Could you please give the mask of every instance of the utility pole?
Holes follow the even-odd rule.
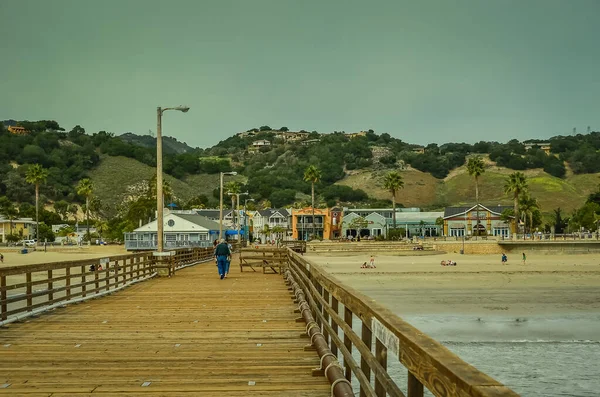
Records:
[[[235,207],[236,205],[238,208],[237,212],[238,224],[237,222],[238,241],[241,241],[240,237],[241,219],[239,212],[239,205],[240,196],[243,195],[247,195],[250,193],[247,192],[243,193],[228,193],[228,195],[232,196],[232,202],[233,202],[233,196],[235,196],[236,200],[236,204],[234,207],[233,203],[232,204],[232,217],[233,217],[235,213]]]

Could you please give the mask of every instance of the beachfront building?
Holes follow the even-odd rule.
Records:
[[[478,235],[491,236],[495,236],[507,238],[514,232],[512,222],[508,223],[501,219],[501,215],[504,210],[514,208],[511,206],[485,206],[477,203],[477,205],[461,207],[449,207],[445,208],[443,220],[444,224],[444,236],[452,236],[457,237]]]
[[[35,221],[31,218],[19,218],[11,220],[0,217],[0,242],[4,243],[8,241],[7,238],[10,235],[18,236],[19,239],[31,239],[35,232]]]
[[[312,238],[314,229],[314,238],[329,240],[341,237],[341,226],[343,215],[343,209],[336,207],[329,209],[314,208],[314,220],[313,217],[313,209],[310,207],[299,209],[292,209],[291,217],[292,219],[292,238],[296,240],[309,240]]]
[[[362,238],[371,236],[376,237],[381,236],[385,237],[387,234],[387,222],[384,216],[374,212],[367,215],[360,215],[355,212],[351,212],[343,216],[341,236],[349,238],[350,237],[355,238],[359,236]]]
[[[344,215],[342,236],[348,237],[360,235],[361,237],[372,236],[380,236],[387,237],[387,233],[389,229],[393,228],[393,208],[344,208]],[[442,227],[438,224],[437,219],[443,217],[444,212],[422,212],[419,208],[414,207],[410,208],[396,208],[396,227],[404,229],[405,237],[421,236],[424,237],[434,237],[442,235]],[[368,219],[368,227],[357,230],[351,226],[361,226],[357,221],[352,222],[358,216]]]
[[[164,234],[164,247],[170,249],[186,247],[212,247],[214,240],[218,238],[219,232],[219,223],[197,214],[192,213],[174,212],[165,211],[163,228]],[[131,233],[125,233],[125,246],[127,250],[148,250],[157,248],[157,219],[150,222],[137,228]],[[223,229],[226,235],[229,230],[224,225]]]
[[[259,240],[263,243],[274,240],[291,238],[292,233],[291,226],[291,214],[290,210],[281,208],[283,209],[269,209],[254,211],[252,211],[252,225],[253,237]]]

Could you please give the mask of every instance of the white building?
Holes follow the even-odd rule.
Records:
[[[291,236],[292,232],[291,227],[291,213],[286,209],[267,209],[265,210],[253,211],[251,215],[252,217],[252,228],[254,238],[263,242],[285,238]]]
[[[213,221],[203,216],[195,214],[187,214],[168,212],[164,215],[163,233],[164,248],[199,247],[211,247],[214,240],[218,238],[219,228],[219,223]],[[144,250],[155,249],[157,246],[157,219],[136,229],[131,233],[125,233],[125,246],[127,250]],[[227,232],[227,228],[223,227],[224,232]]]

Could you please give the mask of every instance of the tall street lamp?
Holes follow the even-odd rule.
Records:
[[[237,226],[238,236],[238,242],[242,241],[241,240],[240,236],[241,218],[239,214],[239,210],[238,208],[237,215],[237,222],[238,228]],[[235,196],[236,198],[236,204],[239,208],[239,202],[241,194],[242,195],[247,195],[250,193],[247,192],[243,193],[227,193],[231,196]],[[232,217],[235,212],[235,207],[233,207],[232,210]]]
[[[250,241],[249,238],[249,228],[248,223],[247,208],[247,203],[248,201],[252,201],[254,202],[255,200],[251,198],[247,198],[244,202],[244,220],[245,234],[244,236],[246,240]]]
[[[163,252],[164,248],[163,243],[164,236],[163,235],[164,231],[163,218],[163,209],[164,205],[163,198],[162,153],[162,114],[168,110],[176,110],[185,113],[189,111],[189,107],[185,106],[176,106],[178,107],[165,108],[157,107],[157,176],[156,181],[157,185],[156,189],[157,199],[157,230],[158,252]]]
[[[219,239],[223,239],[222,231],[223,227],[222,223],[223,217],[223,185],[224,175],[237,175],[237,172],[233,171],[231,172],[220,172],[220,205],[219,226]]]

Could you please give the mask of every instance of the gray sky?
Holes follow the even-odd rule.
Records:
[[[130,131],[141,134],[156,130],[156,106],[190,105],[190,113],[166,113],[162,132],[195,146],[207,147],[239,131],[263,125],[330,132],[334,130],[355,131],[372,128],[413,143],[541,138],[578,131],[600,130],[600,54],[600,0],[424,0],[416,1],[258,0],[172,1],[158,0],[3,0],[0,4],[0,47],[3,55],[0,65],[0,119],[55,119],[68,130],[78,123],[89,133],[105,130],[118,134]]]

